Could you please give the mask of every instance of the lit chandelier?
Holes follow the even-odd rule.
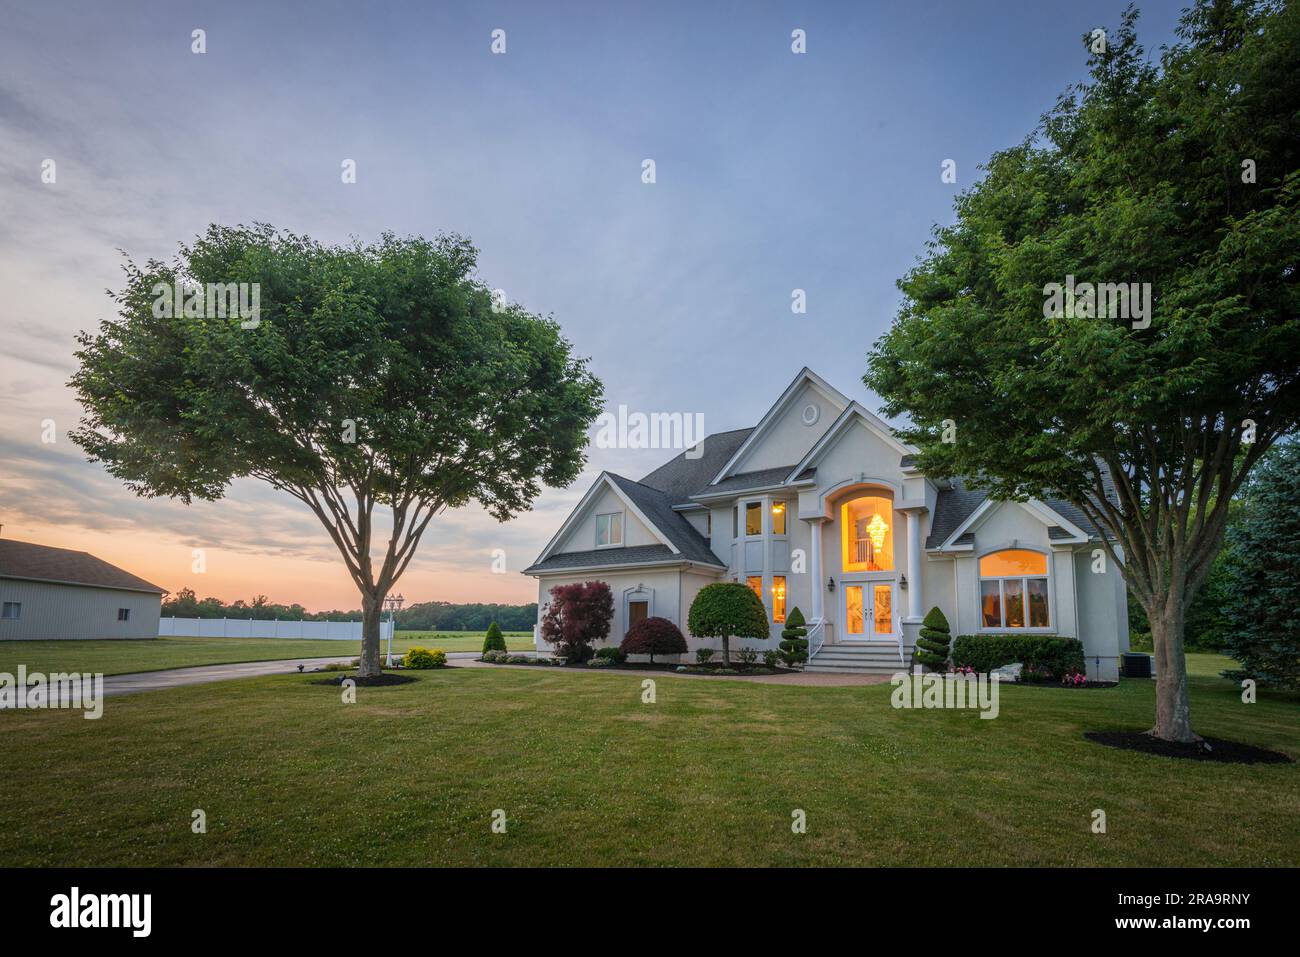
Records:
[[[878,514],[872,516],[867,525],[867,533],[873,546],[875,552],[878,553],[883,550],[884,542],[888,529],[887,523]]]

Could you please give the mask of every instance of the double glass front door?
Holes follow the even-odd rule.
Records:
[[[891,638],[895,636],[894,619],[894,586],[892,582],[865,582],[844,584],[844,640],[866,640]]]

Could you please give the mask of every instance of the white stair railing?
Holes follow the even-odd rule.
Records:
[[[810,662],[823,646],[825,638],[825,617],[817,619],[808,634],[808,661]]]

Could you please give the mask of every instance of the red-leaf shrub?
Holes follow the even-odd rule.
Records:
[[[648,654],[653,664],[655,654],[682,654],[688,652],[686,640],[677,626],[669,620],[661,617],[648,617],[634,624],[621,643],[620,649],[625,655],[638,654]]]
[[[543,640],[555,645],[557,654],[577,663],[587,662],[593,655],[592,643],[604,639],[608,636],[613,615],[613,599],[609,586],[600,580],[554,586],[550,591],[551,599],[541,622],[540,633]]]

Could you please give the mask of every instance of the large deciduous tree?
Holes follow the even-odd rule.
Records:
[[[257,478],[306,504],[324,525],[360,592],[364,622],[360,675],[379,672],[379,627],[383,599],[408,566],[434,514],[475,501],[501,522],[530,507],[543,485],[563,486],[575,479],[583,463],[587,429],[599,411],[602,388],[551,320],[496,301],[475,275],[477,250],[463,237],[399,238],[387,233],[377,243],[330,246],[261,225],[250,228],[213,226],[169,263],[126,264],[126,286],[113,294],[119,316],[80,336],[79,369],[71,380],[85,414],[72,439],[139,495],[217,500],[235,478]],[[256,316],[210,308],[224,286],[243,283],[259,291]]]
[[[902,435],[920,447],[919,465],[934,476],[964,476],[1001,498],[1055,495],[1071,500],[1093,522],[1151,622],[1158,674],[1155,737],[1193,742],[1183,644],[1185,617],[1221,546],[1230,500],[1260,456],[1281,436],[1295,430],[1300,412],[1300,172],[1300,4],[1208,0],[1184,11],[1175,42],[1152,64],[1138,43],[1132,8],[1101,48],[1091,36],[1090,79],[1066,93],[1026,142],[992,156],[984,179],[958,196],[955,224],[938,230],[924,260],[899,283],[905,299],[893,327],[873,348],[865,381],[884,398],[886,414],[910,416]],[[1072,309],[1052,295],[1073,276],[1076,283],[1149,283],[1154,308],[1122,314],[1122,300],[1077,289]]]

